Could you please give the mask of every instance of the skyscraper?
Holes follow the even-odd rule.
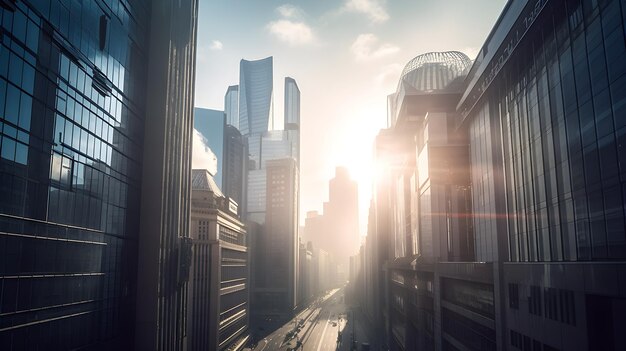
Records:
[[[285,77],[284,90],[284,130],[299,130],[300,126],[300,91],[296,82],[293,78],[289,77]]]
[[[225,155],[224,152],[226,117],[224,111],[196,107],[194,110],[194,127],[205,139],[207,144],[217,158],[217,172],[214,176],[215,181],[221,189],[223,186],[223,168]]]
[[[183,348],[185,344],[187,303],[186,294],[191,248],[188,232],[190,214],[191,176],[191,147],[192,143],[197,19],[197,0],[160,0],[152,2],[151,17],[151,42],[149,56],[146,105],[147,109],[144,138],[143,168],[137,284],[136,348],[142,350]],[[178,59],[168,62],[173,56]]]
[[[426,53],[408,62],[401,76],[396,93],[390,97],[390,128],[381,132],[377,141],[378,161],[390,165],[376,184],[374,214],[370,216],[376,233],[367,245],[379,246],[366,250],[372,258],[371,286],[376,287],[381,312],[370,314],[380,319],[389,349],[462,349],[623,350],[626,344],[626,294],[621,286],[626,270],[624,159],[626,88],[625,3],[615,0],[597,2],[563,0],[541,1],[509,0],[474,62],[460,52]],[[374,305],[375,294],[368,299],[368,305]]]
[[[289,124],[290,130],[273,130],[272,83],[273,61],[271,56],[263,60],[253,61],[242,60],[240,66],[239,106],[240,118],[240,131],[246,138],[250,160],[248,164],[246,218],[261,224],[265,223],[266,201],[266,175],[265,162],[271,160],[292,157],[299,163],[300,148],[299,143],[299,126],[294,122],[299,121],[299,91],[295,80],[291,78],[286,79],[289,90],[284,97],[289,100],[290,112],[290,118],[294,123]]]
[[[292,149],[291,152],[294,156],[293,156],[297,161],[299,168],[300,166],[300,91],[295,79],[289,77],[285,77],[284,96],[284,129],[287,134],[286,138],[290,140]]]
[[[256,251],[258,250],[256,266],[255,305],[258,313],[283,317],[290,316],[296,306],[299,245],[298,236],[298,182],[299,178],[297,164],[293,158],[285,158],[278,160],[272,160],[267,162],[266,202],[267,212],[264,235],[257,243]]]
[[[226,116],[226,124],[233,126],[238,129],[240,128],[239,117],[239,85],[233,85],[228,87],[224,100],[224,112]]]
[[[0,279],[2,290],[0,313],[0,344],[4,350],[47,348],[72,349],[91,347],[105,349],[154,349],[175,348],[183,344],[182,317],[185,307],[179,293],[184,287],[185,275],[177,275],[179,264],[171,259],[179,249],[179,236],[186,236],[188,211],[192,106],[195,65],[196,1],[129,1],[93,1],[73,3],[23,0],[1,2],[2,42],[0,46]],[[169,62],[175,51],[177,61]]]
[[[231,125],[226,125],[224,132],[224,144],[223,179],[223,193],[238,203],[239,215],[243,218],[246,212],[247,198],[247,175],[248,157],[247,144],[245,139],[237,129],[237,128]]]
[[[348,171],[345,167],[337,167],[335,177],[329,181],[329,199],[327,209],[323,215],[331,222],[333,235],[338,241],[334,247],[340,247],[345,257],[346,258],[357,253],[360,245],[358,210],[358,186],[356,181],[352,180]],[[323,248],[328,251],[332,249]]]
[[[251,61],[245,60],[240,61],[239,105],[239,129],[243,135],[248,135],[260,133],[273,129],[273,57],[270,56],[264,59]]]
[[[335,177],[329,181],[329,201],[324,204],[323,214],[318,214],[316,210],[308,212],[305,221],[305,231],[306,239],[312,242],[314,246],[327,252],[330,258],[337,266],[333,268],[333,283],[347,279],[350,257],[358,252],[360,242],[358,212],[358,187],[357,182],[351,179],[347,169],[343,167],[337,167]]]

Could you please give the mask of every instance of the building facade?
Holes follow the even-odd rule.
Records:
[[[238,212],[241,218],[247,213],[247,178],[248,156],[248,150],[246,140],[237,129],[236,127],[227,124],[224,130],[224,159],[222,163],[223,167],[223,177],[222,181],[223,187],[223,194],[237,202],[238,206]]]
[[[228,87],[224,99],[224,112],[226,116],[226,124],[233,126],[238,129],[240,128],[239,123],[239,85],[233,85]]]
[[[296,80],[290,77],[285,77],[285,102],[283,130],[289,131],[292,142],[293,151],[291,152],[298,161],[298,167],[300,167],[300,89]]]
[[[298,269],[297,284],[297,307],[306,307],[314,296],[312,283],[313,279],[313,253],[307,249],[306,245],[300,241],[299,244]]]
[[[305,220],[304,235],[307,241],[311,241],[316,248],[320,248],[330,255],[333,263],[331,280],[332,284],[343,285],[348,278],[349,272],[349,258],[358,252],[360,243],[358,211],[358,186],[356,181],[352,180],[347,169],[343,167],[337,167],[334,178],[329,181],[329,201],[324,203],[322,215],[315,211],[308,212]]]
[[[274,125],[273,104],[273,57],[270,56],[264,59],[251,61],[241,59],[240,64],[239,103],[239,129],[243,135],[249,135],[262,133],[273,129]]]
[[[324,214],[325,220],[330,221],[328,235],[334,237],[335,243],[321,247],[335,256],[337,260],[346,260],[352,255],[356,254],[359,250],[360,242],[358,210],[358,185],[356,181],[351,178],[348,169],[343,167],[337,167],[335,171],[335,177],[329,181],[329,200],[327,205],[324,209]]]
[[[237,205],[230,199],[224,196],[208,170],[193,170],[192,179],[191,220],[190,235],[192,242],[193,257],[190,270],[188,323],[189,327],[189,350],[242,350],[248,341],[249,309],[249,258],[246,228],[237,216]]]
[[[266,206],[266,186],[267,162],[274,160],[285,158],[293,158],[299,164],[300,147],[299,140],[299,130],[274,130],[259,134],[250,135],[245,138],[250,147],[249,150],[250,160],[248,164],[247,210],[248,218],[262,224],[265,222]]]
[[[296,161],[290,157],[284,159],[268,161],[267,166],[267,195],[266,199],[267,213],[263,234],[256,243],[256,257],[254,303],[256,313],[284,318],[291,317],[297,305],[297,283],[299,250],[298,231],[298,182],[299,176]]]
[[[3,42],[1,50],[0,95],[2,114],[0,224],[3,263],[1,277],[3,287],[0,335],[0,343],[6,349],[42,348],[52,344],[65,349],[86,347],[129,348],[150,329],[153,345],[183,345],[184,334],[156,325],[157,299],[167,300],[160,321],[178,323],[184,302],[178,299],[178,287],[158,298],[155,289],[147,299],[154,314],[149,313],[135,324],[138,275],[165,274],[165,266],[156,262],[148,271],[136,258],[144,254],[144,224],[138,215],[143,203],[142,192],[149,190],[154,198],[170,190],[173,197],[186,197],[190,184],[183,175],[188,173],[191,152],[185,145],[167,149],[152,146],[164,142],[163,133],[151,138],[148,132],[164,128],[177,114],[179,127],[170,137],[190,141],[195,55],[196,2],[133,1],[131,6],[122,6],[121,2],[95,1],[72,5],[51,1],[10,1],[2,3]],[[169,241],[163,251],[174,250],[178,238],[165,237],[171,233],[186,234],[188,224],[184,215],[166,220],[162,212],[141,208],[155,219],[163,219],[162,227],[149,232]],[[173,154],[178,155],[167,173],[157,172],[173,180],[169,190],[160,186],[159,179],[142,178],[142,171],[153,172],[152,158],[168,159]],[[184,214],[189,209],[177,203],[162,203],[162,209]],[[173,50],[181,57],[175,65],[169,63]],[[177,77],[169,86],[163,83],[169,75]],[[163,281],[177,280],[167,275]],[[175,104],[166,108],[165,101]]]
[[[390,96],[390,128],[381,132],[376,143],[376,160],[390,166],[377,178],[366,251],[366,284],[372,287],[370,317],[382,316],[387,344],[392,350],[585,350],[589,349],[620,350],[626,346],[624,335],[626,296],[622,287],[626,270],[624,216],[626,211],[621,138],[626,134],[623,119],[626,103],[626,5],[623,1],[509,0],[474,63],[458,52],[424,54],[411,61],[404,70],[395,94]]]
[[[53,345],[62,349],[91,348],[111,349],[179,347],[185,343],[180,320],[185,306],[179,294],[184,289],[164,257],[178,249],[179,236],[186,236],[187,220],[191,154],[186,142],[191,140],[195,65],[196,1],[92,1],[80,3],[49,1],[3,1],[0,7],[2,30],[0,49],[0,230],[0,284],[2,288],[0,319],[0,343],[5,350],[45,348]],[[144,241],[164,242],[159,254]],[[172,283],[167,292],[157,297],[157,287]],[[141,219],[140,213],[158,224],[152,226]],[[167,171],[154,159],[162,159],[169,163]],[[179,59],[174,63],[169,60],[175,52]],[[158,130],[173,130],[166,136]],[[169,76],[170,85],[161,84]],[[145,206],[148,196],[152,205]]]

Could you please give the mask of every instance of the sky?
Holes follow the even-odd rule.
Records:
[[[307,211],[322,210],[323,202],[328,200],[328,181],[333,177],[336,166],[346,166],[359,185],[360,233],[365,235],[371,187],[373,140],[380,129],[387,126],[387,95],[394,93],[403,67],[411,58],[426,52],[456,50],[466,53],[472,60],[476,56],[507,0],[305,0],[288,2],[269,0],[200,0],[199,14],[195,106],[223,110],[226,88],[239,82],[239,63],[241,59],[251,60],[274,56],[274,117],[282,123],[283,113],[284,76],[296,79],[301,92],[301,123],[300,216],[302,224]]]

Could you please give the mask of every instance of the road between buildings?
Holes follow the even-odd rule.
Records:
[[[290,350],[295,350],[298,346],[298,339],[301,343],[298,350],[312,351],[335,350],[337,349],[338,332],[345,326],[346,322],[345,318],[346,308],[343,303],[344,299],[344,288],[332,290],[322,298],[314,302],[306,308],[299,312],[298,315],[288,322],[284,324],[272,333],[263,339],[259,340],[254,350],[259,351]],[[295,329],[298,324],[301,326]],[[294,334],[294,329],[297,330]]]

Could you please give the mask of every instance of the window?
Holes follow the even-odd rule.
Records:
[[[529,313],[541,316],[542,314],[541,291],[540,287],[536,286],[531,286],[530,289],[530,295],[528,298]]]
[[[66,187],[70,187],[71,185],[73,163],[72,159],[60,154],[54,153],[52,158],[50,179],[57,182],[61,185]]]
[[[519,309],[519,288],[518,284],[513,283],[509,283],[508,285],[509,291],[509,307],[513,309]]]

